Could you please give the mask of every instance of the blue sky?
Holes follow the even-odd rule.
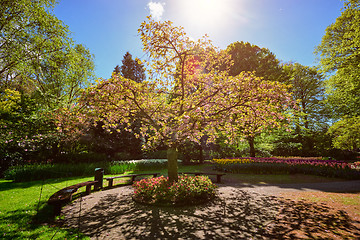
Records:
[[[151,0],[60,0],[53,13],[67,25],[72,33],[72,37],[76,42],[85,45],[95,55],[96,77],[109,78],[115,66],[120,64],[127,50],[135,57],[145,59],[137,29],[150,13],[160,20],[169,20],[178,26],[183,26],[187,34],[196,40],[205,34],[209,35],[214,45],[224,49],[231,43],[238,41],[243,41],[267,48],[276,55],[278,59],[284,62],[291,61],[305,65],[312,66],[316,64],[316,57],[313,53],[315,47],[319,44],[327,26],[334,22],[341,13],[343,2],[339,0]]]

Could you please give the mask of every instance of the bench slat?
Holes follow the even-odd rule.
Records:
[[[127,177],[140,176],[153,175],[157,175],[161,173],[152,173],[146,174],[146,173],[144,174],[134,174],[124,175],[111,177],[105,178],[106,180],[111,179],[122,178]]]
[[[136,177],[139,176],[153,175],[153,177],[158,177],[156,176],[160,174],[161,173],[145,173],[141,174],[133,174],[117,176],[105,178],[108,182],[108,187],[112,187],[113,185],[113,180],[119,178],[131,177],[131,181],[134,182]]]

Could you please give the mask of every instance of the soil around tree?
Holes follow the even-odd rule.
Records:
[[[337,201],[317,202],[311,200],[307,194],[311,194],[325,197],[329,194],[340,194],[321,190],[326,184],[338,188],[340,184],[328,183],[308,185],[306,187],[285,185],[287,186],[265,186],[261,185],[243,186],[236,184],[219,184],[218,195],[215,200],[204,205],[181,207],[168,207],[146,206],[137,203],[132,200],[133,189],[130,185],[93,193],[78,199],[63,208],[62,214],[64,218],[59,223],[66,227],[76,228],[92,239],[246,239],[307,239],[311,238],[340,239],[360,239],[360,232],[359,207],[360,203],[356,204],[360,191],[360,181],[348,181],[343,183],[343,190],[357,188],[358,192],[353,194],[355,204],[346,207]]]

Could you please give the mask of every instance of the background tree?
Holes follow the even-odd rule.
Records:
[[[93,57],[84,46],[74,43],[70,37],[68,27],[51,13],[56,1],[52,0],[46,0],[30,1],[26,0],[12,1],[2,0],[0,6],[0,96],[2,107],[0,111],[0,133],[1,137],[0,146],[0,159],[5,160],[10,164],[3,163],[7,166],[25,161],[45,160],[50,156],[54,157],[55,153],[48,149],[56,149],[57,134],[53,119],[50,118],[50,113],[60,107],[68,107],[77,102],[82,88],[86,87],[93,76]],[[3,106],[14,106],[9,108]]]
[[[286,80],[286,76],[283,72],[283,70],[279,60],[276,57],[269,49],[265,48],[261,48],[256,45],[241,41],[242,42],[235,42],[231,44],[227,47],[227,50],[231,56],[233,64],[230,68],[229,74],[234,77],[244,71],[247,72],[255,72],[256,77],[262,77],[267,80],[274,81],[284,82]]]
[[[81,141],[85,143],[88,147],[89,151],[97,153],[105,154],[109,160],[127,160],[142,159],[141,139],[137,138],[134,133],[139,131],[139,126],[133,123],[129,125],[132,132],[124,130],[125,126],[120,124],[116,124],[110,131],[103,128],[104,123],[100,121],[94,126],[90,126],[88,131],[85,136],[80,137]]]
[[[69,106],[77,102],[77,101],[83,88],[87,87],[90,81],[93,79],[94,75],[93,71],[94,67],[92,56],[89,51],[83,45],[78,44],[73,47],[71,46],[49,56],[49,59],[43,59],[34,64],[32,74],[28,74],[26,79],[34,84],[37,88],[35,92],[33,92],[34,97],[38,98],[40,102],[44,107],[48,107],[50,111],[62,105]]]
[[[236,76],[243,72],[253,72],[258,77],[260,77],[266,80],[284,82],[287,80],[287,76],[284,72],[279,60],[277,59],[275,55],[266,48],[261,48],[255,45],[249,44],[251,43],[241,41],[230,44],[227,48],[233,62],[230,68],[229,74],[232,76]],[[254,110],[254,112],[248,112],[253,115],[250,121],[245,122],[239,126],[239,134],[245,138],[248,143],[250,156],[254,158],[256,153],[255,142],[256,137],[260,135],[262,131],[264,131],[263,121]]]
[[[112,127],[111,131],[107,131],[103,128],[104,122],[98,121],[95,126],[91,127],[90,130],[83,139],[92,151],[100,153],[104,153],[111,159],[137,159],[142,157],[141,144],[141,140],[135,137],[135,133],[139,134],[140,124],[135,115],[128,126],[119,123]],[[122,76],[137,82],[141,82],[146,79],[144,66],[140,63],[137,58],[134,60],[129,52],[126,52],[123,58],[121,68],[118,64],[114,69],[113,74]],[[125,130],[124,128],[130,128],[131,132]]]
[[[69,43],[68,30],[60,21],[48,12],[48,9],[54,7],[56,1],[52,0],[29,1],[23,0],[17,1],[2,1],[0,8],[0,27],[2,40],[0,47],[1,62],[0,63],[0,74],[4,84],[11,80],[16,76],[23,73],[30,68],[32,64],[50,53],[56,52],[60,50]]]
[[[340,15],[333,24],[327,27],[321,43],[317,48],[315,52],[320,56],[320,69],[325,73],[329,73],[330,75],[326,82],[327,101],[332,111],[332,117],[340,120],[332,125],[329,130],[329,134],[333,137],[333,146],[339,149],[352,149],[354,153],[358,152],[358,124],[356,123],[360,114],[360,79],[360,22],[360,2],[356,0],[344,0],[344,6]]]
[[[1,33],[0,56],[0,90],[8,89],[7,88],[29,93],[29,91],[37,97],[45,107],[53,108],[59,104],[66,104],[73,103],[78,96],[80,89],[86,86],[87,81],[93,77],[93,70],[94,66],[92,56],[88,50],[81,45],[75,45],[69,36],[70,33],[67,26],[53,15],[50,11],[55,6],[56,0],[46,0],[34,1],[20,0],[18,1],[2,1],[0,8],[0,27]]]
[[[7,89],[2,93],[0,95],[0,175],[9,167],[14,165],[21,164],[28,162],[40,162],[55,158],[54,157],[54,150],[53,146],[57,144],[58,136],[55,126],[47,115],[39,113],[40,111],[36,100],[15,90]]]
[[[346,150],[350,150],[356,152],[360,146],[360,117],[345,117],[345,118],[335,123],[330,127],[329,132],[333,137],[333,141],[332,142],[334,147],[339,149]]]
[[[360,2],[357,0],[345,0],[341,15],[336,20],[334,23],[327,27],[325,34],[322,39],[321,44],[317,47],[316,52],[320,58],[320,68],[325,73],[330,73],[331,75],[326,83],[327,87],[328,101],[333,110],[335,116],[359,116],[360,112],[360,94],[359,96],[360,88],[360,33]]]
[[[293,116],[294,125],[293,140],[298,143],[301,148],[300,155],[305,155],[309,156],[318,155],[320,149],[315,149],[317,144],[315,136],[326,132],[328,128],[329,114],[325,105],[324,99],[325,101],[324,76],[313,67],[304,66],[295,62],[294,64],[287,64],[283,66],[284,70],[288,77],[288,82],[291,86],[290,89],[294,101],[297,101],[298,107]]]
[[[115,66],[113,73],[116,74],[120,74],[121,70],[121,69],[118,64],[117,66],[116,64],[116,68]]]
[[[122,146],[123,152],[127,152],[133,158],[138,158],[142,156],[141,145],[142,144],[141,140],[135,136],[140,134],[141,122],[137,117],[138,116],[133,116],[132,122],[130,125],[131,132],[125,130],[126,126],[118,126],[123,129],[120,131],[122,142]],[[131,54],[127,51],[123,57],[122,63],[121,70],[120,74],[124,77],[132,80],[139,83],[146,80],[145,67],[138,58],[133,59]]]
[[[128,52],[125,54],[122,61],[121,72],[120,72],[123,77],[133,80],[137,82],[141,82],[145,80],[146,78],[144,66],[137,57],[134,61],[134,59],[132,59],[132,55]]]
[[[243,73],[235,77],[228,76],[228,70],[220,66],[230,66],[229,62],[230,58],[225,51],[217,50],[206,37],[195,42],[189,39],[181,27],[173,27],[171,22],[156,22],[149,17],[149,21],[141,24],[139,31],[144,48],[142,49],[149,55],[148,70],[150,81],[144,81],[140,83],[115,75],[110,79],[101,81],[95,86],[88,89],[83,101],[86,106],[87,114],[103,121],[106,128],[110,128],[116,123],[128,124],[135,114],[142,122],[140,135],[148,137],[147,145],[152,146],[161,143],[168,147],[168,174],[170,181],[177,181],[177,148],[188,139],[198,142],[205,133],[209,136],[209,141],[215,141],[217,132],[221,131],[231,139],[235,132],[237,126],[253,117],[249,112],[255,109],[256,114],[263,119],[263,125],[272,126],[278,125],[276,119],[281,118],[282,112],[277,109],[287,108],[290,101],[285,85],[275,82],[265,81],[260,78],[248,73]]]

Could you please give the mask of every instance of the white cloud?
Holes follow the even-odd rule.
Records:
[[[162,19],[161,18],[164,12],[164,7],[165,3],[157,2],[151,2],[153,1],[149,2],[147,6],[148,6],[150,10],[150,14],[154,19],[158,21]]]

